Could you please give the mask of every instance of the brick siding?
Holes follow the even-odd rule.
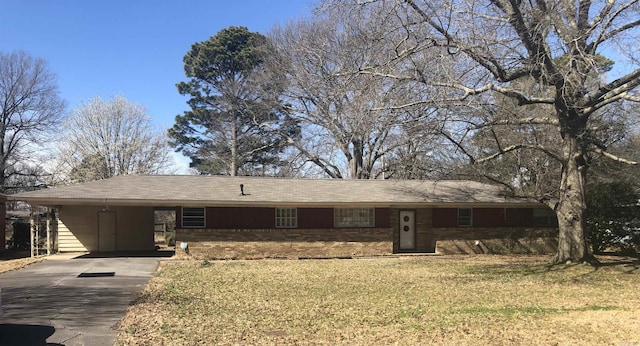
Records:
[[[181,242],[187,243],[190,255],[196,258],[221,259],[293,258],[325,258],[380,255],[391,254],[393,250],[392,230],[388,228],[346,228],[342,229],[176,229],[176,247],[179,252]]]
[[[554,253],[557,248],[557,238],[558,230],[554,228],[435,228],[433,231],[436,238],[438,238],[436,252],[444,254],[545,254]]]
[[[322,258],[385,255],[404,252],[452,254],[477,254],[484,253],[501,254],[524,253],[542,254],[555,252],[557,245],[557,228],[507,227],[434,227],[434,210],[430,208],[418,208],[416,209],[390,209],[388,213],[389,227],[366,228],[274,229],[269,228],[257,229],[177,229],[176,236],[177,247],[180,252],[180,242],[187,242],[191,256],[198,258],[221,259],[288,258]],[[400,210],[411,210],[415,212],[416,231],[415,236],[415,249],[408,251],[400,251],[399,246],[399,238],[400,234],[398,217]]]

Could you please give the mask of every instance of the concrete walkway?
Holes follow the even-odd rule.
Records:
[[[16,271],[0,274],[1,301],[0,330],[0,345],[63,345],[67,346],[82,345],[113,345],[117,335],[117,324],[123,316],[129,304],[132,303],[156,270],[159,263],[159,257],[86,257],[52,256],[46,260]]]

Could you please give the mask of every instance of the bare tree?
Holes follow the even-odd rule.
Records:
[[[48,70],[46,62],[42,59],[34,58],[27,53],[22,51],[7,54],[0,52],[0,192],[5,192],[8,185],[14,185],[21,181],[25,181],[26,176],[34,177],[42,173],[42,169],[33,165],[31,161],[36,155],[43,142],[43,137],[55,128],[63,117],[66,105],[64,101],[60,99],[55,75]]]
[[[72,112],[66,122],[66,132],[59,148],[59,159],[69,181],[78,182],[103,179],[119,175],[132,174],[157,174],[165,172],[170,166],[168,140],[162,131],[155,130],[152,126],[150,117],[142,106],[132,103],[121,96],[116,96],[109,100],[104,100],[96,97],[84,103]]]
[[[464,165],[465,160],[446,139],[438,135],[439,131],[438,120],[448,110],[429,107],[416,107],[410,112],[411,106],[406,109],[409,115],[400,125],[400,134],[405,140],[387,153],[384,158],[384,177],[392,179],[429,179],[433,180],[444,179],[450,179],[458,173],[459,167]]]
[[[395,108],[427,104],[470,109],[443,119],[449,123],[442,133],[476,165],[501,158],[515,151],[532,150],[545,154],[559,168],[560,176],[559,186],[548,194],[538,197],[556,211],[560,229],[558,250],[553,262],[595,260],[588,249],[585,237],[585,185],[589,163],[593,155],[632,165],[638,163],[610,153],[602,139],[602,133],[610,130],[612,123],[605,121],[609,109],[623,102],[640,102],[637,91],[640,84],[640,57],[636,48],[640,33],[640,2],[636,0],[599,2],[583,1],[512,1],[494,0],[482,1],[448,0],[437,1],[399,0],[394,2],[394,12],[405,23],[400,27],[389,29],[405,33],[404,40],[398,42],[395,56],[386,63],[397,65],[403,61],[407,68],[404,73],[390,75],[373,65],[363,72],[401,80],[409,79],[427,89],[439,88],[441,96],[431,99],[418,99],[411,103],[397,104]],[[554,128],[558,138],[558,145],[550,148],[551,143],[522,141],[503,145],[498,128],[524,126]],[[440,58],[432,63],[441,63],[451,68],[438,80],[420,79],[420,69],[409,63],[424,50],[441,52]],[[510,97],[522,110],[500,120],[485,115],[493,106],[497,97]],[[492,152],[474,150],[467,138],[481,130],[488,130],[496,143]],[[603,58],[626,64],[614,81],[598,77]],[[534,84],[534,89],[518,81],[528,77]],[[388,6],[389,2],[369,2],[375,6]],[[532,106],[540,111],[533,113],[528,111]],[[356,1],[356,6],[366,8],[362,3]]]
[[[384,155],[392,155],[396,149],[408,144],[411,140],[404,130],[424,117],[424,112],[416,112],[412,109],[392,110],[385,106],[406,98],[411,91],[402,84],[384,77],[357,73],[363,68],[389,58],[390,41],[380,36],[384,27],[397,19],[390,17],[378,16],[374,13],[349,13],[339,6],[327,6],[314,18],[289,23],[285,28],[274,28],[270,36],[282,57],[273,68],[282,71],[289,83],[285,93],[294,117],[304,126],[303,139],[291,141],[304,157],[329,177],[363,179],[378,178],[385,170],[381,162]]]

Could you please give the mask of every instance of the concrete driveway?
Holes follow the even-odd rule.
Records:
[[[156,270],[159,263],[159,257],[79,257],[73,258],[52,256],[46,260],[16,271],[0,274],[1,300],[2,313],[0,317],[0,345],[113,345],[116,339],[117,324],[124,314],[129,304],[132,303]]]

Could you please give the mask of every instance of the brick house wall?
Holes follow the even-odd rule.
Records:
[[[197,258],[223,259],[242,258],[317,258],[384,255],[403,252],[455,254],[494,253],[549,253],[554,251],[557,244],[557,228],[532,227],[532,210],[525,208],[474,208],[472,227],[457,227],[457,208],[375,208],[375,228],[333,228],[333,208],[298,208],[298,228],[275,228],[275,208],[227,208],[217,207],[206,209],[206,229],[183,228],[179,216],[176,225],[176,240],[178,252],[182,241],[188,244],[190,254]],[[399,249],[400,227],[398,217],[402,210],[415,211],[415,249],[407,251]],[[181,215],[179,207],[176,214]]]
[[[437,252],[443,254],[545,254],[554,253],[557,248],[557,240],[558,230],[555,228],[514,228],[504,227],[502,228],[474,228],[470,229],[452,228],[434,228],[433,232],[438,240],[437,243]]]
[[[270,207],[207,207],[205,212],[206,228],[211,229],[275,229],[275,208]],[[335,208],[297,208],[298,224],[298,228],[303,229],[326,229],[333,228],[334,218],[333,213]],[[375,208],[375,226],[381,228],[389,228],[389,208]],[[182,228],[182,223],[181,214],[182,210],[179,206],[176,210],[176,228]]]
[[[416,248],[405,252],[453,254],[481,254],[485,253],[502,254],[524,253],[541,254],[556,252],[558,228],[550,227],[532,227],[532,212],[530,208],[474,208],[473,221],[474,226],[468,227],[457,227],[457,208],[419,208],[417,209],[391,209],[390,216],[393,233],[393,239],[399,239],[399,223],[398,216],[400,210],[414,210],[416,214]],[[401,252],[398,241],[394,241],[394,253]]]
[[[180,241],[188,244],[189,254],[196,258],[221,259],[294,258],[326,258],[391,254],[393,250],[393,242],[391,229],[387,228],[303,229],[176,229],[177,250],[180,248]]]
[[[533,223],[533,215],[532,208],[473,208],[473,227],[530,227]],[[457,227],[458,208],[433,208],[433,227],[450,228]]]

